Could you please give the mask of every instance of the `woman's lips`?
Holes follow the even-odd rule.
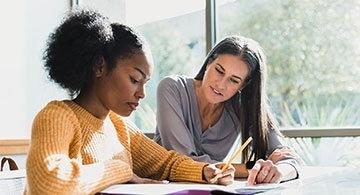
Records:
[[[136,107],[140,104],[136,103],[132,103],[130,102],[128,103],[129,107],[133,110],[136,110]]]
[[[223,94],[214,88],[210,86],[211,90],[217,95],[223,96]]]

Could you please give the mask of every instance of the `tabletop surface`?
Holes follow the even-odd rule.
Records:
[[[295,180],[279,184],[263,185],[257,185],[251,189],[245,184],[246,180],[237,180],[232,185],[226,186],[191,183],[183,183],[175,182],[167,184],[120,184],[111,186],[100,193],[104,194],[197,194],[199,195],[222,191],[237,194],[252,194],[262,192],[260,193],[265,195],[274,194],[296,194],[300,195],[317,194],[337,194],[341,195],[350,194],[360,194],[360,172],[358,169],[347,167],[315,167],[303,166],[301,172],[300,179]]]

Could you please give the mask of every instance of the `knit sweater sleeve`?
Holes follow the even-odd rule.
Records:
[[[202,177],[203,167],[208,164],[201,162],[197,162],[190,158],[184,155],[179,154],[174,151],[168,151],[164,148],[156,143],[152,140],[148,138],[133,125],[128,122],[127,127],[129,131],[131,146],[131,153],[133,161],[133,172],[142,177],[151,178],[159,180],[163,180],[166,179],[172,181],[179,181],[200,182],[205,183]]]
[[[27,170],[27,185],[26,194],[85,194],[94,193],[112,184],[126,182],[132,177],[132,171],[129,165],[119,160],[110,160],[87,165],[83,165],[78,159],[69,157],[70,146],[73,141],[81,141],[80,135],[76,133],[75,116],[70,114],[66,109],[49,105],[38,114],[33,123],[30,149],[28,155],[26,168]]]

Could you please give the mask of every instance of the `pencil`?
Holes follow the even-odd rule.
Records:
[[[244,148],[246,148],[248,144],[252,141],[252,137],[249,137],[241,146],[233,155],[226,163],[225,165],[222,169],[222,171],[225,171],[228,167],[231,163],[232,165],[233,160],[242,152]]]

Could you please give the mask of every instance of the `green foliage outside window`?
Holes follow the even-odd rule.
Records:
[[[281,126],[354,126],[360,124],[360,103],[360,35],[360,23],[358,19],[360,15],[360,3],[354,0],[346,1],[331,0],[323,1],[313,1],[279,0],[271,1],[257,0],[255,1],[237,1],[223,5],[218,10],[220,35],[224,36],[232,34],[238,34],[250,37],[260,42],[263,47],[268,58],[269,70],[268,91],[273,109]]]

